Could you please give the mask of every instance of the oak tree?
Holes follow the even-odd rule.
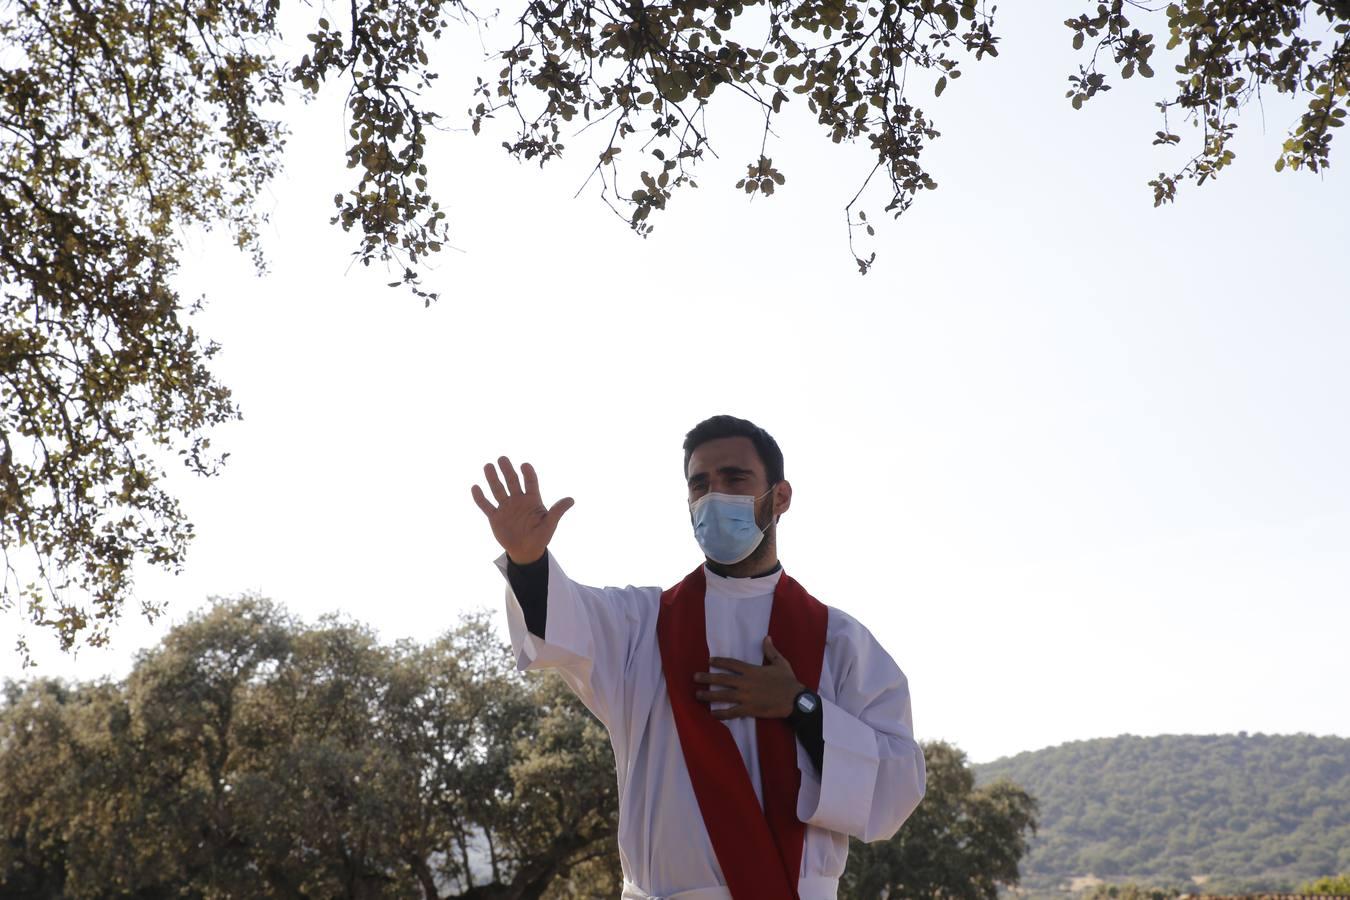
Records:
[[[880,897],[941,898],[948,900],[996,900],[1002,890],[1019,884],[1019,863],[1027,852],[1029,839],[1036,826],[1036,799],[1012,782],[1001,780],[976,788],[974,774],[963,752],[948,743],[937,741],[923,745],[927,769],[926,796],[893,840],[871,844],[851,841],[849,865],[841,886],[841,895],[858,900]]]
[[[300,625],[269,601],[246,597],[218,604],[173,630],[159,646],[143,654],[125,682],[69,684],[48,680],[8,685],[0,710],[0,894],[33,897],[190,897],[495,898],[516,900],[618,895],[613,757],[603,730],[555,676],[521,676],[483,616],[471,616],[431,645],[380,645],[365,627],[330,617],[312,626]]]

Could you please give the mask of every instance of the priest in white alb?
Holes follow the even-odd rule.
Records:
[[[505,553],[496,561],[507,580],[507,611],[511,637],[521,669],[554,669],[607,728],[614,749],[620,800],[618,840],[626,900],[835,900],[851,836],[867,841],[890,839],[920,802],[925,790],[925,759],[914,738],[907,678],[866,627],[840,609],[820,603],[784,571],[777,558],[777,524],[792,502],[781,450],[770,434],[746,420],[716,415],[690,430],[683,446],[690,516],[705,562],[673,587],[590,587],[572,581],[547,547],[572,498],[544,506],[534,468],[524,463],[519,475],[505,456],[484,468],[490,499],[477,484],[471,491]]]

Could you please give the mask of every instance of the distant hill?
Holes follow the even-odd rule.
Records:
[[[1285,889],[1318,876],[1350,871],[1350,739],[1304,735],[1238,735],[1125,736],[1068,743],[974,766],[980,784],[1005,776],[1032,793],[1040,801],[1039,829],[1023,866],[1023,886],[1038,890],[1058,888],[1084,876],[1178,887],[1204,883],[1206,893]]]

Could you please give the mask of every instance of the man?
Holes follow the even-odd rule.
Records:
[[[520,478],[506,456],[483,469],[495,505],[476,484],[471,491],[505,553],[496,563],[508,580],[506,612],[520,669],[554,668],[608,729],[616,759],[620,796],[619,849],[628,900],[835,900],[851,835],[866,841],[889,839],[916,807],[926,788],[923,754],[913,737],[907,679],[867,629],[843,611],[819,603],[783,571],[777,557],[776,526],[793,499],[780,448],[766,431],[743,419],[718,415],[695,426],[684,442],[691,520],[706,562],[673,588],[592,588],[571,581],[547,548],[571,497],[545,508],[534,469],[524,463]]]

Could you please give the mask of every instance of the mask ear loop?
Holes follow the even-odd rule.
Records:
[[[772,503],[771,505],[771,521],[764,528],[760,529],[760,534],[766,534],[769,527],[774,526],[778,523],[778,516],[772,512]],[[769,489],[762,495],[756,498],[756,502],[766,496],[772,494],[778,483],[781,483],[781,479],[770,485]]]

